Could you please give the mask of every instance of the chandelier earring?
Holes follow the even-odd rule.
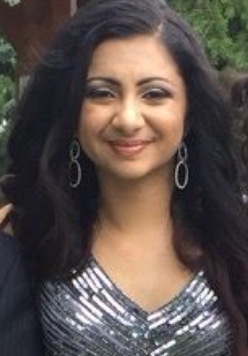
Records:
[[[68,175],[70,187],[75,189],[76,188],[80,185],[82,178],[82,169],[78,159],[80,156],[81,148],[79,143],[77,139],[72,139],[74,140],[70,143],[69,150],[69,154],[70,160],[68,168]]]
[[[178,150],[177,159],[177,163],[175,167],[175,183],[177,188],[181,190],[185,189],[189,181],[189,170],[187,162],[188,158],[188,152],[186,144],[182,142]]]

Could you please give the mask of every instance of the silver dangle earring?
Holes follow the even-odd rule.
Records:
[[[183,190],[187,186],[189,179],[189,171],[187,162],[188,158],[188,152],[186,144],[182,142],[178,150],[178,161],[175,167],[175,183],[178,189]]]
[[[70,187],[75,189],[76,188],[80,185],[82,178],[82,169],[78,159],[80,155],[80,149],[81,151],[80,145],[77,139],[72,139],[74,140],[70,143],[69,150],[70,161],[68,169],[68,175]]]

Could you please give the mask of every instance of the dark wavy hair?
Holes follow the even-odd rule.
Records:
[[[247,337],[248,311],[248,233],[247,220],[237,184],[236,166],[229,149],[230,129],[226,123],[231,121],[231,110],[222,95],[210,65],[190,28],[163,0],[91,0],[65,25],[33,74],[16,111],[8,144],[10,163],[3,186],[4,193],[15,208],[10,217],[14,233],[22,243],[35,275],[39,279],[68,278],[72,269],[80,270],[84,265],[91,248],[92,229],[97,218],[99,190],[94,165],[83,152],[80,157],[83,173],[83,181],[77,189],[71,189],[68,182],[69,146],[77,126],[82,101],[84,97],[87,72],[94,50],[99,43],[111,38],[126,38],[141,34],[155,35],[170,52],[176,63],[187,87],[188,109],[185,128],[185,139],[189,153],[190,182],[184,192],[174,189],[171,208],[173,220],[182,229],[175,229],[174,244],[180,260],[192,270],[202,265],[212,286],[221,299],[232,321],[236,352],[240,356],[248,356]],[[202,253],[197,253],[199,246]]]
[[[231,103],[234,111],[234,116],[235,118],[232,124],[234,143],[233,141],[237,161],[239,162],[239,173],[241,189],[244,194],[248,195],[248,74],[243,75],[235,81],[231,87],[230,94]]]

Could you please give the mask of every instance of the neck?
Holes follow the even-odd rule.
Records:
[[[171,243],[172,228],[170,210],[171,193],[172,189],[171,179],[160,174],[154,177],[147,177],[143,180],[131,181],[118,180],[111,176],[100,177],[101,201],[99,218],[98,235],[113,247],[121,245],[130,246],[133,250],[137,247],[142,250],[155,251],[157,246],[158,252],[163,246],[163,249]]]

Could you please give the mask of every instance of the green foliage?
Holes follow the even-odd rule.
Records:
[[[15,71],[15,66],[16,60],[14,51],[10,44],[6,42],[6,41],[0,32],[0,176],[4,170],[6,162],[6,157],[5,150],[8,131],[9,124],[8,126],[10,116],[13,109],[15,105],[15,85],[14,81]]]
[[[248,70],[248,4],[247,0],[186,0],[168,0],[168,3],[184,17],[191,25],[197,34],[213,64],[217,69],[221,69],[226,66],[234,67],[237,69]]]
[[[9,76],[14,77],[15,58],[15,54],[13,49],[11,45],[8,43],[6,41],[0,33],[0,74],[3,74]]]
[[[22,0],[2,0],[11,6],[14,6],[19,4],[19,2],[20,4]]]

